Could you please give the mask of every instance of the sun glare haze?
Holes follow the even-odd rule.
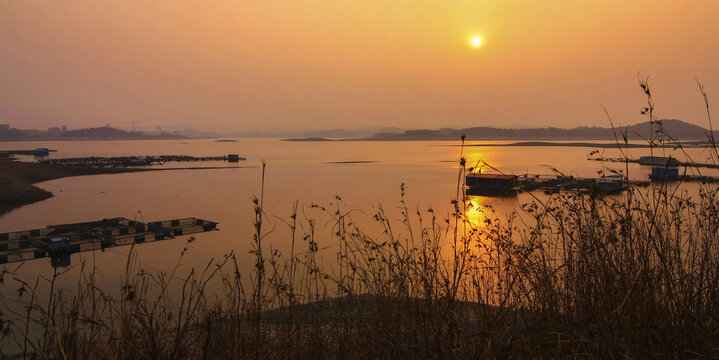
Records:
[[[567,125],[604,125],[603,112],[588,111],[600,103],[637,121],[636,109],[623,100],[636,97],[634,85],[638,72],[652,76],[658,95],[675,117],[699,122],[702,113],[696,103],[695,75],[711,89],[719,86],[719,72],[713,60],[719,57],[719,23],[712,18],[719,12],[719,2],[654,0],[589,2],[569,0],[548,2],[527,1],[495,2],[462,0],[452,1],[300,1],[266,2],[222,1],[142,2],[73,0],[69,1],[5,1],[0,6],[0,77],[0,116],[40,129],[59,124],[90,126],[99,122],[125,127],[129,119],[160,126],[178,122],[244,129],[348,127],[358,123],[407,127],[473,126],[485,120],[497,125]],[[493,38],[491,47],[472,31],[490,32]],[[481,59],[466,50],[481,46]]]

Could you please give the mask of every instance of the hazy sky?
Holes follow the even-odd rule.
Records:
[[[312,129],[337,127],[390,126],[409,128],[530,125],[543,126],[609,125],[600,106],[605,105],[617,123],[631,124],[642,120],[638,114],[644,100],[637,84],[637,75],[649,76],[660,116],[706,125],[703,105],[694,77],[699,78],[712,93],[719,93],[719,0],[437,0],[231,0],[118,1],[78,0],[0,0],[0,121],[21,128],[42,128],[64,124],[72,128],[105,125],[129,129],[133,120],[143,127],[195,124],[241,129]],[[472,37],[482,38],[481,47],[471,47]],[[714,105],[719,109],[719,97],[714,97]]]

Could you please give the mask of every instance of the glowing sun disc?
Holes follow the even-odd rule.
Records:
[[[478,47],[482,44],[482,40],[478,37],[476,37],[472,39],[472,43],[471,41],[473,47]]]

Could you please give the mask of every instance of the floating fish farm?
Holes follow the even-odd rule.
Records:
[[[120,217],[89,222],[57,225],[50,225],[45,228],[5,233],[0,234],[0,264],[17,262],[50,257],[52,267],[69,266],[71,254],[90,251],[170,239],[181,236],[218,230],[216,222],[195,218],[186,218],[146,223]]]

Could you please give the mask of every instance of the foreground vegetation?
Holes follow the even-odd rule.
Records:
[[[490,206],[474,207],[464,197],[461,184],[466,168],[461,158],[454,210],[445,217],[430,209],[411,209],[402,201],[400,219],[393,219],[379,206],[371,219],[377,226],[358,226],[353,212],[343,209],[339,197],[332,207],[310,206],[332,218],[328,228],[295,207],[293,214],[282,220],[292,244],[289,255],[278,252],[268,242],[262,196],[255,200],[254,271],[242,273],[233,253],[180,281],[171,273],[150,274],[134,271],[131,263],[120,295],[95,282],[92,269],[85,272],[74,294],[56,294],[40,302],[36,297],[37,284],[24,283],[18,297],[26,306],[22,312],[3,313],[2,333],[35,358],[206,359],[249,358],[367,358],[597,357],[607,358],[719,357],[719,191],[715,185],[701,185],[698,197],[660,183],[646,191],[632,188],[618,197],[561,193],[529,202],[516,214],[498,217]],[[319,232],[328,231],[338,259],[335,265],[324,269],[318,263]],[[207,285],[216,280],[222,284],[222,294],[211,293]],[[649,89],[648,116],[653,116]],[[34,323],[43,331],[28,331]],[[6,286],[13,276],[5,272]]]

